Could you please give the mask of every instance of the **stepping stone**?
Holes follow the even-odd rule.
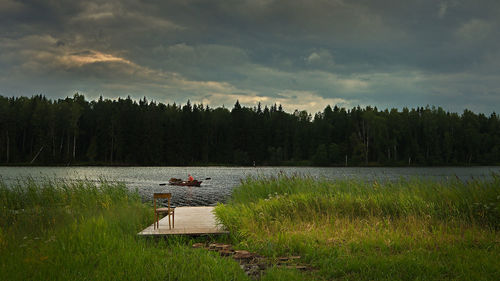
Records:
[[[256,255],[247,251],[243,250],[236,250],[234,255],[233,256],[234,259],[251,259],[255,257],[256,257]]]
[[[230,256],[234,254],[234,251],[229,249],[222,249],[224,250],[220,250],[219,252],[221,256]]]
[[[205,244],[203,243],[196,243],[191,246],[194,248],[204,248],[205,246]]]

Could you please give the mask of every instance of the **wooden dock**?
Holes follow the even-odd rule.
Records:
[[[214,212],[213,214],[214,207],[206,206],[201,207],[177,207],[175,210],[175,228],[169,229],[168,217],[162,218],[159,222],[159,228],[155,229],[153,224],[148,227],[139,233],[137,235],[148,236],[156,236],[179,235],[195,235],[218,234],[224,234],[229,232],[219,227],[216,222]],[[153,219],[153,214],[150,215]]]

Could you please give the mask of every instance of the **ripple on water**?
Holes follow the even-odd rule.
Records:
[[[256,168],[246,167],[0,167],[0,175],[2,180],[8,184],[14,183],[17,179],[29,177],[41,181],[47,178],[68,180],[83,179],[97,181],[102,178],[109,180],[124,182],[129,189],[136,190],[144,201],[152,201],[152,194],[156,192],[172,192],[172,202],[173,206],[199,206],[214,205],[218,202],[225,202],[231,194],[233,189],[240,184],[241,180],[249,176],[273,176],[283,173],[289,175],[295,174],[312,176],[317,178],[336,179],[392,180],[419,176],[423,176],[437,179],[458,178],[464,180],[472,178],[491,177],[492,172],[500,173],[500,167],[439,167],[407,168],[403,167],[387,168],[367,168],[335,167],[322,168],[314,167],[260,167]],[[202,186],[198,187],[171,186],[169,185],[162,186],[158,184],[168,182],[169,177],[186,178],[189,173],[196,178],[203,180]]]

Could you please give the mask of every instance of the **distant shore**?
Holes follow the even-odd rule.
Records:
[[[265,167],[308,167],[329,168],[327,167],[338,168],[347,167],[347,168],[370,167],[392,168],[391,167],[397,168],[428,167],[489,167],[500,166],[500,163],[470,164],[461,163],[442,165],[420,165],[416,164],[408,165],[386,165],[374,163],[370,163],[366,165],[361,164],[357,165],[334,165],[322,166],[314,165],[310,163],[308,164],[304,162],[292,163],[283,163],[272,165],[273,164],[259,165],[246,165],[224,164],[211,163],[203,164],[173,165],[142,165],[138,164],[110,163],[93,163],[81,162],[83,163],[65,164],[41,164],[19,163],[0,163],[0,167],[78,167],[245,167],[249,168],[256,167],[254,168]]]

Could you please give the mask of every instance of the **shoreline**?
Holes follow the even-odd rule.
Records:
[[[244,165],[211,164],[203,165],[174,165],[170,166],[166,165],[146,165],[124,164],[115,164],[111,165],[107,164],[90,164],[84,163],[68,165],[60,164],[37,165],[26,163],[18,163],[8,164],[2,163],[0,167],[72,167],[167,167],[210,167],[233,168],[271,168],[282,167],[313,168],[440,168],[455,167],[459,168],[461,167],[465,168],[476,167],[500,167],[500,163],[496,164],[478,164],[464,165],[460,164],[452,165],[350,165],[326,166],[304,165],[259,165],[255,166],[251,165],[246,166]]]

